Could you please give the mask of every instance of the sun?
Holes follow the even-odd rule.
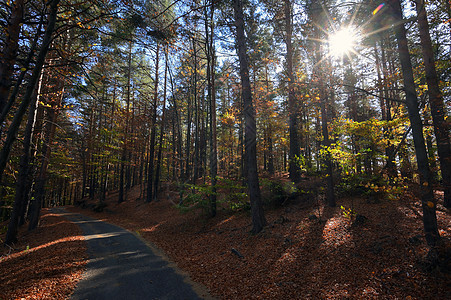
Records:
[[[352,52],[356,52],[354,49],[357,43],[358,37],[357,32],[352,27],[348,27],[339,30],[329,35],[328,44],[329,42],[329,49],[330,55],[337,57],[343,57],[344,55],[348,55]]]

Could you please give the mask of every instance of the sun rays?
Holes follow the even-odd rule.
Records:
[[[324,17],[325,23],[319,24],[316,21],[313,25],[323,33],[323,38],[315,38],[309,37],[309,40],[317,42],[322,46],[317,49],[324,49],[323,55],[320,55],[321,59],[315,63],[315,67],[331,59],[352,61],[352,58],[358,56],[366,56],[361,51],[371,46],[365,44],[365,40],[372,36],[390,28],[392,24],[386,24],[377,29],[373,28],[373,22],[383,14],[386,10],[386,5],[380,5],[375,9],[368,10],[368,19],[361,24],[357,24],[356,18],[361,9],[363,4],[359,4],[352,14],[348,21],[338,24],[337,19],[332,17],[327,9],[323,5],[322,10]]]
[[[349,55],[352,53],[358,54],[354,49],[359,40],[358,32],[352,27],[345,27],[329,35],[328,39],[329,51],[330,55],[339,58],[343,57],[345,55]]]

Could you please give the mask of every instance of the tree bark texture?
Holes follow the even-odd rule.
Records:
[[[160,125],[159,148],[158,147],[157,162],[154,184],[154,193],[153,197],[156,202],[158,199],[158,195],[159,189],[161,168],[162,160],[162,156],[163,140],[165,133],[165,122],[166,108],[167,86],[167,81],[168,59],[168,47],[166,47],[165,52],[165,61],[164,80],[163,104],[161,121]]]
[[[418,168],[420,177],[421,191],[421,197],[423,212],[423,221],[426,239],[429,246],[435,246],[440,238],[438,230],[436,212],[436,201],[434,197],[431,182],[431,175],[429,167],[428,159],[423,132],[423,126],[419,111],[418,103],[412,67],[406,34],[406,30],[403,23],[402,8],[399,0],[390,0],[388,3],[393,13],[396,24],[394,28],[398,46],[398,53],[402,69],[404,84],[404,88],[406,95],[406,104],[411,125]]]
[[[290,139],[289,144],[289,174],[291,181],[298,183],[300,180],[300,167],[298,163],[298,160],[300,156],[300,152],[297,123],[297,106],[295,97],[294,82],[295,80],[293,72],[293,57],[292,34],[292,9],[290,0],[284,0],[285,24],[286,35],[285,40],[287,53],[286,56],[286,63],[288,78],[288,91],[289,123],[289,135]]]
[[[12,9],[11,15],[6,29],[6,35],[5,45],[1,56],[0,57],[0,112],[2,112],[7,102],[8,97],[13,75],[19,43],[19,37],[21,25],[24,15],[24,0],[17,0],[11,3]]]
[[[22,70],[16,82],[14,87],[9,96],[8,102],[6,104],[0,112],[1,113],[0,118],[0,139],[2,135],[2,129],[3,129],[2,125],[6,118],[11,108],[15,102],[17,96],[20,90],[21,85],[25,77],[27,70],[33,59],[37,45],[38,45],[38,41],[41,35],[42,23],[41,21],[36,31],[35,37],[33,41],[25,61],[23,64],[23,68],[26,70]]]
[[[29,166],[30,158],[30,148],[35,121],[38,96],[40,92],[39,86],[33,97],[34,99],[29,109],[27,124],[25,131],[23,145],[23,153],[20,159],[19,168],[19,172],[17,180],[15,198],[8,227],[7,234],[5,238],[5,244],[10,245],[17,241],[17,232],[22,212],[26,204],[28,189],[27,190],[30,165]]]
[[[210,136],[209,134],[210,142],[210,171],[211,183],[210,206],[210,214],[212,217],[216,216],[216,210],[217,192],[216,188],[217,180],[217,149],[216,112],[215,77],[215,55],[213,43],[214,23],[213,17],[214,15],[214,8],[213,1],[211,1],[211,5],[210,18],[205,18],[211,22],[210,26],[208,26],[208,22],[205,23],[205,30],[207,34],[207,73],[208,97],[210,108]]]
[[[132,47],[132,43],[130,40],[129,44],[128,59],[127,82],[127,91],[126,106],[126,110],[125,131],[123,141],[123,147],[121,157],[121,162],[119,190],[119,194],[118,203],[122,203],[126,198],[126,194],[128,189],[127,187],[126,180],[128,181],[130,177],[130,172],[126,173],[125,168],[129,166],[130,160],[131,159],[127,160],[128,148],[127,150],[128,142],[129,119],[130,109],[130,104],[131,82],[131,73]],[[127,174],[127,178],[124,178]]]
[[[158,72],[159,64],[159,51],[160,46],[157,42],[156,53],[156,59],[154,87],[154,100],[152,110],[151,132],[149,154],[148,170],[147,179],[147,189],[146,202],[151,202],[153,198],[153,183],[154,163],[154,159],[156,132],[157,107],[158,105],[158,90],[159,76]]]
[[[333,172],[332,157],[331,159],[330,147],[331,143],[330,142],[328,130],[328,116],[326,108],[328,96],[323,93],[321,103],[322,128],[323,142],[325,149],[325,153],[324,162],[326,166],[326,184],[327,182],[326,198],[327,202],[330,207],[335,207],[336,205],[334,190]]]
[[[52,35],[55,27],[59,0],[54,0],[50,2],[50,10],[47,27],[43,39],[41,48],[36,59],[36,62],[26,90],[21,103],[8,129],[7,136],[0,154],[0,182],[2,182],[2,178],[9,156],[13,144],[16,139],[18,130],[23,117],[33,98],[32,96],[46,57],[52,39]]]
[[[236,35],[236,44],[240,65],[240,73],[242,88],[242,97],[244,105],[245,135],[244,139],[245,145],[245,155],[247,171],[248,192],[250,197],[252,221],[253,226],[252,233],[259,233],[267,223],[264,215],[260,191],[258,174],[256,146],[256,128],[255,111],[253,105],[252,93],[250,83],[248,61],[244,28],[243,5],[241,0],[233,0],[235,17]]]
[[[423,58],[428,88],[429,100],[433,122],[435,137],[436,135],[437,147],[444,190],[444,206],[451,209],[451,153],[449,131],[449,124],[444,120],[447,114],[442,95],[439,86],[439,81],[436,70],[433,49],[429,30],[429,26],[426,13],[424,0],[416,0],[416,8],[418,16],[419,31],[422,48]]]

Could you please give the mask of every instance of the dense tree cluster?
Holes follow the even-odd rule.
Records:
[[[29,220],[30,230],[38,225],[40,207],[79,203],[85,198],[97,199],[100,209],[107,196],[117,192],[117,202],[127,201],[128,190],[140,186],[140,201],[157,201],[163,181],[180,190],[179,206],[202,205],[213,218],[218,206],[226,200],[229,207],[250,207],[254,234],[266,226],[261,189],[268,182],[273,185],[287,173],[295,191],[302,192],[302,179],[308,176],[323,176],[327,205],[336,206],[338,193],[382,194],[394,199],[408,182],[421,185],[425,234],[429,245],[434,246],[440,239],[437,227],[435,187],[444,191],[444,207],[450,208],[450,149],[448,111],[450,95],[451,6],[448,0],[428,2],[421,0],[404,1],[274,0],[161,0],[157,1],[61,0],[37,1],[14,0],[0,3],[0,140],[0,219],[10,219],[6,243],[15,242],[18,226]],[[218,195],[219,187],[233,191],[228,195]]]

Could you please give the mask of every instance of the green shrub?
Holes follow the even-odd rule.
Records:
[[[246,210],[250,210],[250,204],[247,192],[247,188],[243,185],[236,182],[230,179],[222,178],[218,181],[218,189],[220,189],[224,196],[223,199],[220,199],[220,203],[225,203],[228,208],[232,211]]]
[[[401,178],[390,178],[383,174],[369,175],[363,173],[359,174],[352,174],[342,178],[342,179],[337,186],[338,193],[342,195],[351,196],[363,196],[370,199],[379,199],[386,198],[390,200],[396,200],[405,190],[407,188]]]
[[[246,187],[230,179],[218,178],[215,193],[217,197],[216,202],[218,206],[222,205],[226,208],[232,211],[245,210],[250,210],[250,205],[246,191]],[[196,185],[192,184],[181,184],[179,187],[180,201],[177,207],[181,212],[187,212],[199,208],[206,214],[208,214],[210,209],[210,196],[214,193],[211,184],[200,184]]]
[[[284,204],[288,200],[296,198],[300,192],[297,188],[294,183],[284,181],[276,180],[262,179],[263,189],[269,190],[269,196],[265,200],[265,204],[271,206],[280,206]]]
[[[208,213],[210,208],[210,204],[209,197],[213,191],[211,186],[206,184],[202,184],[198,185],[185,183],[179,185],[179,191],[180,199],[179,203],[176,207],[182,212],[186,212],[191,211],[194,209],[200,208],[204,214]]]

